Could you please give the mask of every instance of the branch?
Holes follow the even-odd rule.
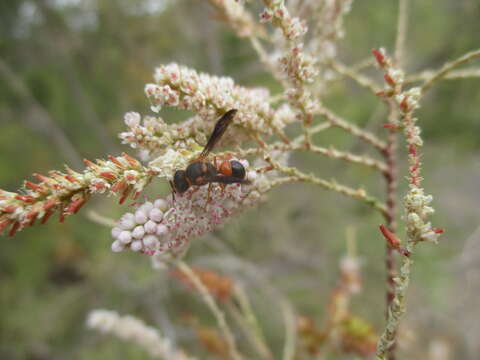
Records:
[[[235,360],[243,359],[237,350],[234,336],[225,319],[225,316],[218,306],[210,293],[203,283],[199,278],[186,263],[180,260],[178,260],[173,262],[180,270],[182,272],[191,280],[193,285],[200,294],[203,300],[209,308],[212,313],[216,319],[219,326],[225,338],[228,345],[231,358]]]
[[[456,67],[464,64],[480,57],[480,50],[476,50],[468,53],[452,61],[446,63],[441,69],[434,72],[432,76],[427,80],[424,83],[420,88],[423,94],[437,81],[443,78],[447,75]]]
[[[317,113],[325,117],[328,122],[333,126],[340,128],[346,131],[370,144],[376,148],[381,152],[384,152],[387,146],[386,143],[379,139],[373,134],[360,128],[353,124],[343,119],[325,107],[321,106],[317,109]]]
[[[363,189],[355,189],[338,183],[334,181],[328,181],[317,177],[311,174],[306,174],[295,168],[284,166],[268,157],[265,160],[271,164],[276,170],[277,170],[290,176],[278,181],[274,184],[280,184],[286,182],[286,178],[290,182],[308,182],[323,187],[323,188],[337,192],[346,196],[361,200],[365,202],[384,215],[386,211],[385,205],[375,198],[367,194],[367,192]]]

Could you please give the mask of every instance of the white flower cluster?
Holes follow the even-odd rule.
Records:
[[[99,331],[104,334],[112,334],[123,340],[135,342],[143,348],[152,356],[167,360],[184,360],[191,359],[184,352],[174,348],[170,340],[161,336],[155,328],[148,326],[140,320],[132,316],[120,316],[117,312],[103,309],[98,309],[90,312],[87,318],[87,325],[88,327]]]
[[[412,88],[407,91],[405,91],[400,94],[395,96],[395,99],[398,105],[406,111],[412,111],[420,107],[419,101],[421,97],[421,89],[417,87],[413,87],[415,88]]]
[[[186,167],[190,158],[202,148],[199,144],[206,143],[205,127],[202,120],[198,117],[194,117],[179,124],[175,124],[167,125],[162,119],[149,116],[145,117],[142,125],[140,113],[130,112],[125,115],[125,123],[129,127],[129,131],[120,133],[120,137],[124,143],[129,144],[132,148],[141,150],[142,160],[146,161],[151,160],[149,166],[158,173],[157,175],[161,177],[171,178],[177,169]]]
[[[128,248],[134,251],[154,255],[158,261],[169,256],[176,257],[181,257],[188,249],[191,240],[212,231],[246,206],[255,205],[262,197],[262,193],[268,190],[268,180],[263,174],[259,177],[255,170],[247,171],[248,184],[231,184],[224,186],[215,183],[202,186],[193,186],[182,194],[175,194],[175,200],[170,195],[167,200],[158,199],[153,202],[146,202],[140,206],[133,212],[124,214],[112,231],[112,235],[115,240],[112,244],[112,250],[118,252]],[[247,168],[249,163],[242,159],[243,165]]]
[[[431,241],[436,243],[442,231],[432,228],[431,222],[427,222],[427,218],[434,213],[434,209],[429,205],[434,198],[430,195],[425,195],[423,189],[411,183],[409,193],[405,196],[404,201],[406,212],[406,216],[407,230],[415,236],[416,241]]]
[[[286,38],[291,41],[295,40],[305,35],[308,29],[305,22],[301,20],[297,17],[292,17],[289,13],[283,1],[275,1],[267,8],[260,14],[260,22],[278,22],[283,33]]]
[[[235,123],[245,129],[264,134],[270,134],[271,130],[269,126],[274,113],[269,104],[269,91],[263,88],[250,89],[236,85],[230,77],[219,77],[197,72],[186,67],[172,63],[158,67],[154,77],[157,84],[147,84],[145,88],[146,94],[152,102],[156,111],[163,106],[172,106],[191,111],[201,117],[207,123],[212,123],[222,114],[231,109],[239,109],[235,118]]]
[[[283,71],[289,78],[292,83],[298,86],[303,83],[310,83],[314,81],[314,77],[318,75],[318,71],[315,65],[316,61],[312,56],[308,55],[303,52],[303,46],[304,45],[300,44],[290,49],[290,50],[286,56],[280,58],[280,63]]]

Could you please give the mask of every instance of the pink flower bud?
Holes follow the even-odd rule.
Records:
[[[124,244],[123,244],[119,241],[117,240],[112,243],[111,248],[113,252],[120,252],[124,250]]]
[[[131,250],[138,252],[142,250],[143,249],[143,245],[142,241],[138,240],[134,241],[133,241],[130,246]]]
[[[160,236],[165,235],[167,232],[168,234],[168,229],[165,225],[161,224],[159,224],[158,226],[157,224],[156,234]]]
[[[157,222],[157,223],[161,221],[163,217],[163,212],[160,210],[156,208],[153,208],[149,213],[149,218],[153,221]]]
[[[144,245],[148,248],[153,249],[157,247],[159,243],[159,242],[156,236],[152,235],[147,235],[143,240]]]
[[[119,234],[122,232],[122,229],[118,227],[114,227],[113,229],[112,227],[111,234],[113,238],[118,238]]]
[[[129,231],[123,231],[119,234],[118,239],[121,243],[126,244],[130,243],[132,239],[131,234]]]
[[[144,228],[146,233],[149,234],[154,234],[157,230],[157,225],[154,221],[150,220],[149,221],[145,223]]]
[[[143,226],[136,226],[132,232],[132,237],[136,239],[142,239],[145,233],[145,230]]]
[[[148,218],[145,212],[141,210],[137,210],[135,214],[135,220],[137,224],[143,224],[147,222]]]

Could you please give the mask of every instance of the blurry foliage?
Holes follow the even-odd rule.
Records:
[[[50,129],[40,128],[34,102],[44,109],[77,150],[79,158],[118,154],[122,149],[115,134],[123,128],[123,113],[134,109],[147,114],[151,110],[142,90],[156,64],[176,61],[204,71],[229,75],[243,85],[263,85],[274,91],[279,87],[262,69],[248,43],[242,42],[222,24],[215,21],[214,14],[205,2],[154,0],[117,1],[95,0],[1,0],[0,5],[0,60],[28,90],[26,96],[18,94],[0,73],[0,183],[6,190],[16,190],[31,172],[59,168],[69,161],[49,137]],[[194,331],[178,320],[189,311],[202,318],[202,323],[214,323],[201,304],[166,273],[152,272],[147,258],[131,253],[111,254],[109,229],[78,216],[61,226],[53,222],[41,228],[27,229],[13,239],[2,238],[0,258],[0,359],[143,359],[147,355],[139,349],[110,338],[104,340],[84,328],[85,313],[92,308],[103,307],[134,314],[157,326],[169,337],[175,332],[178,341],[200,357],[205,356],[195,339]],[[354,312],[380,326],[383,320],[384,269],[382,240],[375,229],[380,218],[361,205],[310,187],[286,186],[261,207],[250,212],[213,236],[196,242],[188,257],[194,261],[215,263],[222,260],[222,254],[236,254],[260,267],[293,302],[299,311],[322,321],[328,296],[338,274],[336,261],[345,251],[344,230],[348,223],[356,226],[360,254],[365,260],[365,291],[352,305]],[[428,97],[419,113],[426,141],[425,185],[439,200],[435,223],[443,224],[449,232],[439,247],[419,250],[411,312],[407,319],[420,329],[433,329],[435,313],[452,310],[456,297],[449,294],[454,277],[444,272],[478,221],[478,183],[471,179],[478,179],[478,147],[480,143],[478,113],[480,86],[477,80],[443,81]],[[473,0],[439,0],[432,2],[413,2],[407,44],[408,69],[440,66],[444,62],[478,46],[480,4]],[[386,45],[392,49],[397,11],[395,2],[365,0],[355,2],[352,14],[346,20],[346,38],[341,47],[341,57],[348,64],[369,58],[371,48]],[[365,126],[376,126],[383,115],[370,113],[376,100],[351,82],[332,83],[334,91],[326,101],[341,114]],[[252,280],[245,279],[271,347],[279,355],[283,339],[278,311]],[[318,171],[340,178],[361,179],[364,184],[384,185],[367,170],[345,167],[324,159],[314,164]],[[445,334],[451,340],[458,359],[467,357],[460,324],[454,324]],[[123,211],[111,200],[104,199],[83,209],[83,215],[93,208],[114,218]],[[356,147],[342,134],[334,130],[324,139],[343,147]],[[172,122],[182,118],[185,113],[165,110],[162,116]],[[164,183],[150,187],[150,194],[169,191]],[[307,156],[292,159],[299,164],[311,164],[313,160]],[[432,302],[437,311],[422,312],[422,306]],[[232,276],[245,277],[231,265]],[[444,170],[455,163],[455,172]]]

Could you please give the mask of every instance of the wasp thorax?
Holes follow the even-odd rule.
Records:
[[[211,163],[198,161],[192,163],[187,167],[186,172],[186,176],[189,182],[194,185],[202,185],[206,184],[209,179],[217,174],[217,170]]]

